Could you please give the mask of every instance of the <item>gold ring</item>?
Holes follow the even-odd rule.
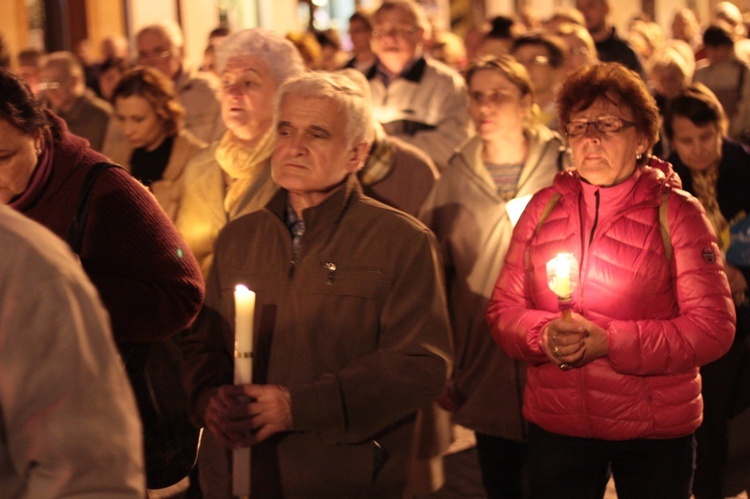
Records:
[[[558,366],[561,370],[566,371],[572,368],[571,367],[571,366],[566,363],[563,363]]]
[[[556,344],[553,349],[553,352],[555,356],[559,357],[561,355],[560,352],[559,348]]]

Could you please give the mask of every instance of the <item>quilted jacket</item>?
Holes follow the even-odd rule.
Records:
[[[674,438],[692,433],[702,422],[702,403],[699,367],[722,356],[732,343],[735,322],[734,309],[715,237],[698,201],[682,190],[671,188],[662,171],[643,166],[636,174],[628,203],[596,230],[589,246],[583,251],[581,182],[576,171],[559,173],[552,187],[539,192],[531,201],[515,229],[506,260],[489,303],[488,316],[494,338],[509,355],[525,360],[529,364],[524,398],[524,417],[548,431],[563,435],[611,440],[642,438]],[[608,335],[609,355],[569,371],[562,371],[547,358],[537,343],[545,326],[559,315],[557,298],[547,285],[546,263],[559,252],[573,252],[580,266],[579,284],[572,293],[573,310],[604,329]],[[659,212],[661,193],[671,190],[667,201],[669,233],[674,252],[669,260],[660,231]],[[547,217],[539,224],[542,211],[556,191],[561,197]]]

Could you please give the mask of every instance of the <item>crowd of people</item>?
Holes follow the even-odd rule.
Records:
[[[346,42],[336,30],[280,33],[262,28],[211,31],[200,69],[187,64],[181,28],[167,21],[138,28],[132,49],[123,37],[106,38],[97,62],[84,42],[74,52],[26,50],[0,59],[0,204],[0,240],[9,259],[0,266],[0,371],[4,381],[0,393],[0,496],[49,497],[87,492],[94,497],[230,498],[234,472],[251,476],[252,497],[430,497],[446,483],[445,456],[472,447],[487,498],[601,498],[612,478],[619,497],[722,499],[726,494],[730,420],[749,407],[750,249],[750,44],[740,10],[730,2],[717,3],[702,27],[690,9],[675,11],[671,37],[645,15],[636,16],[622,35],[612,25],[609,0],[582,0],[539,17],[528,8],[514,16],[499,16],[459,37],[434,25],[415,0],[385,0],[372,13],[358,8],[349,20]],[[241,284],[254,291],[252,383],[234,385],[235,336],[239,331],[234,287]],[[252,448],[252,466],[234,470],[232,449]]]

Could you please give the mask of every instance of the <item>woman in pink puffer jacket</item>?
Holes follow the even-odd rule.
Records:
[[[576,171],[559,173],[552,187],[539,192],[529,204],[516,227],[506,259],[489,304],[488,317],[494,338],[508,354],[529,363],[523,413],[530,423],[529,452],[532,497],[602,497],[611,469],[619,497],[690,498],[695,431],[703,419],[699,367],[724,355],[733,341],[735,317],[731,297],[715,237],[696,198],[672,186],[675,182],[668,165],[648,166],[646,157],[657,136],[658,112],[642,80],[617,63],[605,63],[579,70],[567,79],[558,96],[560,120],[572,148]],[[572,319],[561,319],[559,299],[548,285],[547,262],[560,253],[573,253],[580,268],[571,298]],[[665,210],[660,224],[660,206]]]

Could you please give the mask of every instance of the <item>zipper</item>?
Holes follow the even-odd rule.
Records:
[[[335,276],[336,268],[337,270],[336,264],[330,262],[326,262],[324,266],[327,270],[328,272],[327,283],[328,285],[332,285],[334,284]]]
[[[590,247],[593,241],[594,235],[598,222],[598,218],[600,203],[600,192],[598,189],[595,193],[595,200],[596,198],[595,207],[595,216],[590,234],[588,246]]]

